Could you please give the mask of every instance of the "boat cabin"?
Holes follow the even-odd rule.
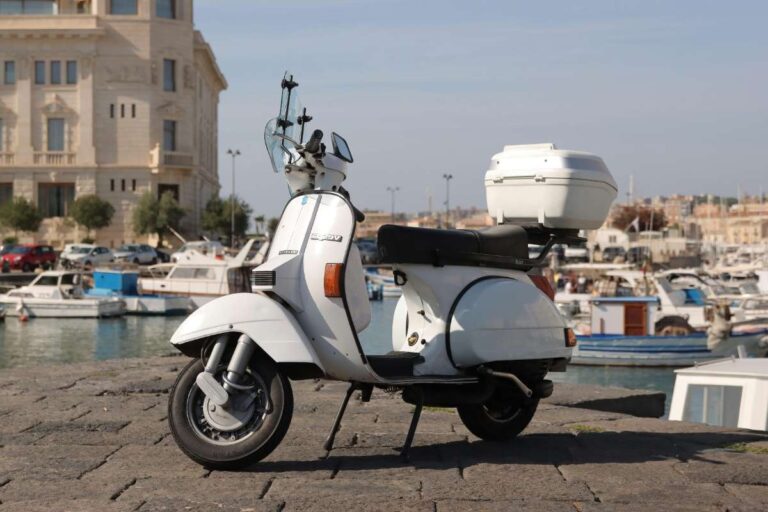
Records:
[[[768,432],[768,358],[734,358],[701,364],[694,367],[676,370],[676,379],[671,404],[669,420],[695,422],[724,427],[735,427]]]
[[[654,334],[655,324],[659,301],[658,297],[651,296],[647,297],[596,297],[591,300],[591,321],[592,335],[614,335],[637,336],[649,336]]]
[[[81,297],[83,293],[82,282],[82,276],[79,272],[61,271],[45,271],[36,277],[29,285],[10,291],[7,295],[11,297],[34,298],[51,298],[74,297]]]

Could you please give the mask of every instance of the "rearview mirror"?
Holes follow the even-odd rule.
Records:
[[[334,131],[332,134],[332,146],[333,144],[334,155],[340,159],[349,163],[353,163],[353,158],[351,152],[347,143],[345,139],[336,133]]]

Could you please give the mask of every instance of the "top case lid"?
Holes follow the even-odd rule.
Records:
[[[576,179],[602,182],[617,190],[617,186],[609,170],[600,156],[589,153],[570,150],[557,149],[554,143],[543,144],[507,145],[502,152],[492,156],[489,172],[492,176],[516,178],[531,177],[542,175],[551,178]]]

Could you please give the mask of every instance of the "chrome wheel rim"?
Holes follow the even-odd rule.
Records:
[[[269,402],[265,385],[262,379],[248,369],[246,381],[249,385],[254,385],[250,391],[239,391],[230,394],[230,404],[226,409],[216,408],[195,383],[191,386],[187,398],[187,419],[195,434],[206,442],[219,445],[231,445],[243,442],[249,438],[261,428],[267,415]],[[217,380],[221,380],[223,369],[217,375]]]

